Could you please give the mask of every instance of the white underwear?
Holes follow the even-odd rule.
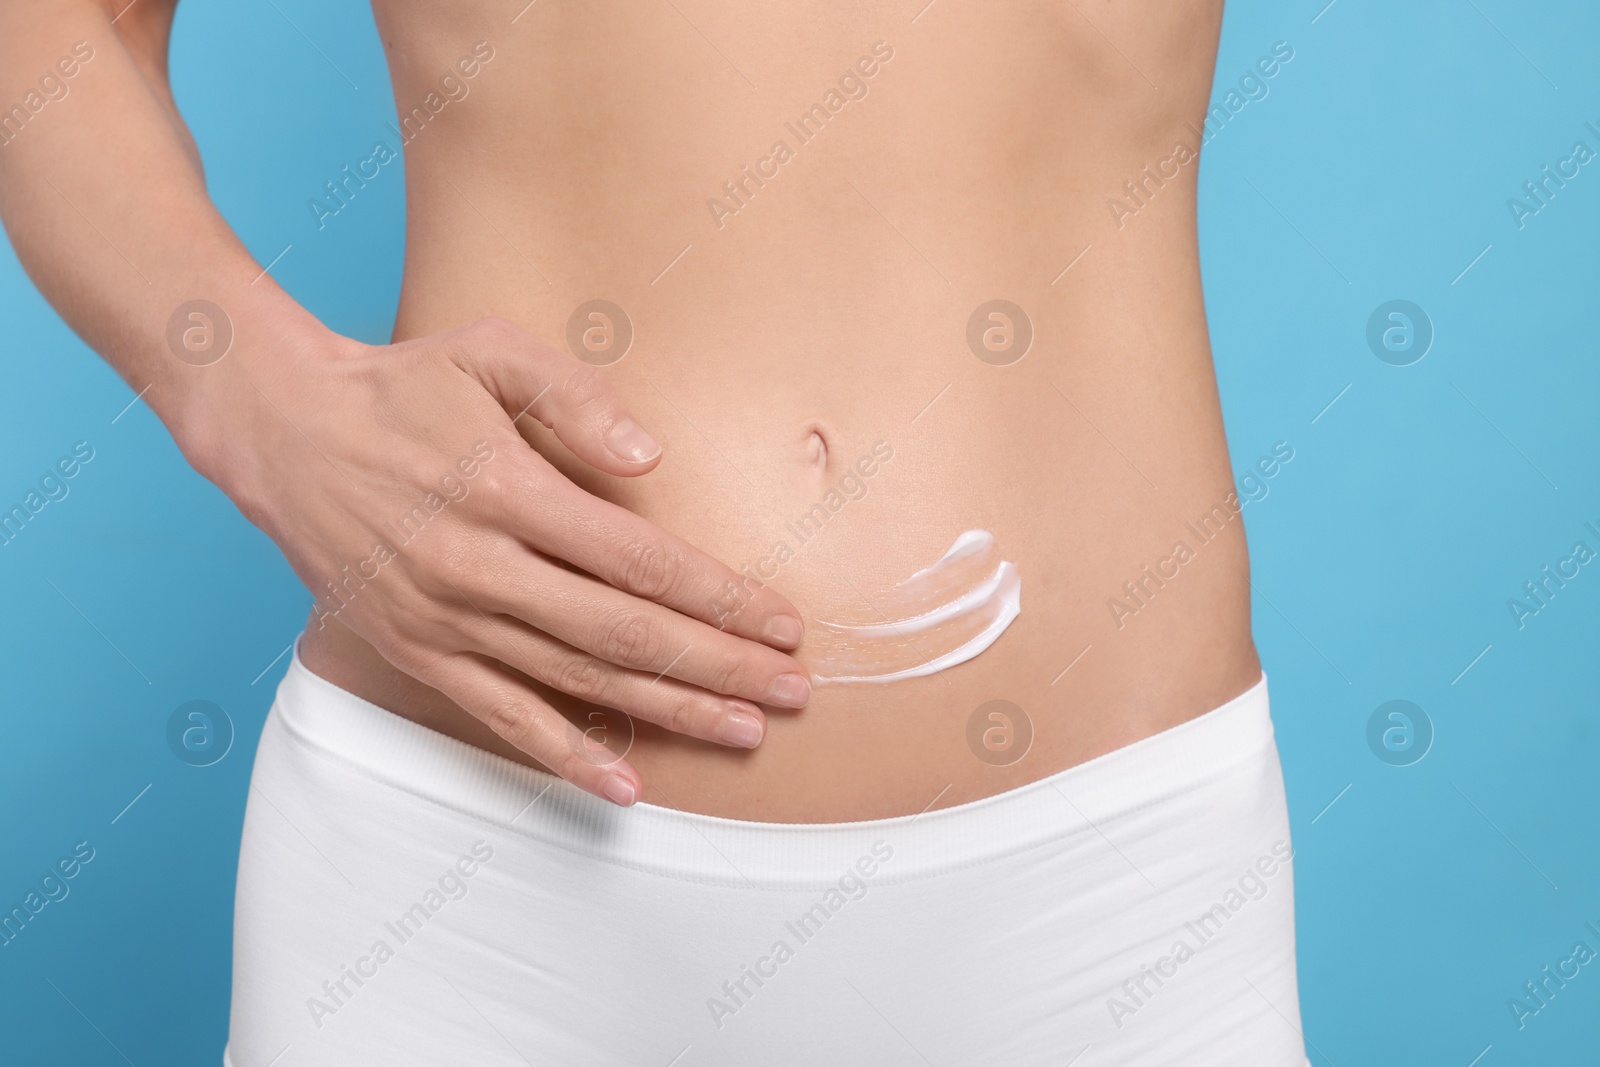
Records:
[[[917,816],[841,824],[763,824],[688,814],[643,803],[621,810],[550,777],[400,719],[310,673],[296,657],[279,689],[255,759],[238,874],[228,1067],[315,1067],[350,1064],[607,1067],[980,1064],[1304,1067],[1294,951],[1292,848],[1265,681],[1200,718],[1014,791]]]

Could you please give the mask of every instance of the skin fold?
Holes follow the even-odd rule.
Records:
[[[976,799],[1033,781],[1196,716],[1250,687],[1261,674],[1250,635],[1248,563],[1208,344],[1195,221],[1198,134],[1211,88],[1221,2],[806,3],[786,5],[591,2],[374,4],[404,139],[408,235],[394,344],[368,347],[331,333],[271,282],[213,208],[164,71],[172,5],[144,0],[128,11],[87,1],[8,4],[0,18],[0,100],[18,99],[80,39],[93,47],[66,100],[42,110],[0,154],[0,210],[21,259],[45,295],[165,421],[188,460],[276,541],[318,601],[300,651],[311,670],[391,711],[611,797],[757,821],[838,821],[901,815]],[[899,582],[971,529],[987,529],[1023,577],[1022,613],[991,648],[958,667],[890,684],[808,686],[805,620],[871,617]],[[167,330],[175,308],[200,297],[225,310],[234,335],[226,357],[205,367],[174,357]],[[596,299],[622,311],[627,352],[578,360],[568,339],[620,324],[574,313]],[[994,299],[1021,309],[1031,341],[1020,360],[968,339],[1018,324],[974,314]],[[449,503],[381,564],[373,547],[450,475]],[[978,715],[993,700],[1015,706],[1003,724]]]

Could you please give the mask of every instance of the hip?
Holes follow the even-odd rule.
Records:
[[[1264,678],[1238,697],[1186,723],[1014,791],[926,814],[839,824],[777,824],[705,817],[648,804],[620,811],[562,782],[394,717],[312,675],[297,659],[281,687],[257,755],[239,870],[230,1055],[235,1064],[266,1060],[292,1044],[298,1062],[518,1062],[521,1055],[574,1064],[671,1060],[699,1063],[891,1062],[908,1042],[952,1062],[1063,1063],[1093,1044],[1097,1063],[1301,1064],[1293,927],[1293,854]],[[590,1009],[597,996],[628,1007],[596,1028]]]

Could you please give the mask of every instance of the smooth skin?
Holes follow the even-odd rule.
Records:
[[[1221,0],[803,0],[782,5],[710,0],[375,0],[374,12],[405,131],[406,259],[392,346],[366,346],[332,334],[278,289],[215,213],[166,81],[167,0],[43,0],[0,7],[0,101],[17,100],[80,38],[97,56],[0,154],[0,212],[40,289],[165,421],[189,460],[277,542],[320,603],[299,646],[307,669],[393,713],[604,795],[748,821],[833,822],[909,815],[1014,789],[1205,713],[1258,681],[1244,520],[1224,506],[1236,487],[1209,348],[1195,206],[1198,136],[1213,82]],[[1022,576],[1022,614],[991,649],[959,667],[891,685],[804,685],[815,651],[783,620],[874,619],[890,590],[972,528],[988,529]],[[451,503],[339,608],[326,591],[481,441],[494,450]],[[598,371],[562,350],[573,311],[598,296],[625,308],[636,329],[627,357]],[[232,352],[208,368],[188,366],[166,347],[168,316],[194,298],[225,307],[237,334]],[[1007,366],[981,360],[967,342],[973,310],[999,297],[1025,309],[1032,347]],[[610,450],[606,437],[632,419],[663,448]],[[1238,444],[1240,471],[1268,455],[1285,430]],[[1020,710],[1003,723],[984,717],[995,700]]]
[[[111,25],[122,3],[7,3],[0,26],[0,99],[20,100],[78,39],[92,42],[93,56],[74,77],[67,103],[30,121],[0,152],[0,215],[29,274],[85,340],[104,355],[168,426],[187,459],[278,544],[308,589],[320,591],[393,537],[380,523],[409,512],[482,441],[493,451],[462,502],[449,507],[337,610],[337,623],[365,640],[396,668],[454,700],[512,745],[575,784],[625,806],[641,795],[641,777],[626,760],[602,755],[529,684],[529,678],[693,737],[746,748],[760,743],[766,718],[758,703],[800,709],[810,696],[807,670],[783,651],[798,646],[803,628],[794,605],[765,587],[713,609],[735,572],[687,542],[578,487],[526,444],[514,423],[531,417],[595,470],[626,479],[646,475],[660,462],[661,448],[628,412],[604,374],[497,317],[386,347],[361,344],[326,330],[274,284],[236,239],[207,196],[197,150],[174,103],[166,75],[166,43],[175,3],[143,0]],[[226,309],[236,337],[224,359],[205,367],[185,362],[167,347],[168,317],[197,293]],[[101,164],[118,160],[114,181]]]

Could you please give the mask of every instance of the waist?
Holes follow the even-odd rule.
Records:
[[[711,400],[667,379],[628,394],[638,416],[662,440],[668,459],[647,478],[625,481],[594,476],[538,437],[534,441],[580,482],[787,595],[812,628],[797,655],[816,669],[817,620],[859,617],[906,577],[932,563],[965,531],[982,528],[1021,578],[1020,614],[985,651],[948,669],[898,681],[819,684],[806,710],[769,713],[766,741],[750,753],[676,739],[643,722],[634,722],[627,756],[644,777],[646,802],[712,815],[772,822],[832,822],[905,815],[1014,789],[1199,715],[1246,689],[1260,673],[1250,638],[1248,568],[1242,519],[1234,506],[1225,449],[1203,436],[1187,437],[1176,413],[1170,436],[1123,436],[1127,423],[1080,386],[1077,399],[1037,389],[998,412],[989,393],[948,391],[924,412],[879,420],[796,403],[780,394],[747,414],[689,420],[684,405]],[[308,657],[318,673],[400,715],[510,758],[526,761],[460,708],[391,667],[355,635],[335,625],[309,635]]]
[[[1259,673],[1240,693],[1185,722],[1023,786],[938,810],[874,819],[788,824],[709,816],[645,802],[624,811],[544,772],[522,767],[410,723],[309,671],[297,644],[288,670],[278,688],[264,742],[275,768],[285,766],[285,745],[335,761],[327,767],[354,766],[365,779],[398,789],[429,809],[470,817],[601,862],[692,882],[777,888],[825,881],[877,839],[891,837],[899,854],[893,880],[942,874],[1017,854],[1050,841],[1095,836],[1094,825],[1128,820],[1206,795],[1224,795],[1270,817],[1270,793],[1281,795],[1266,676]],[[1082,818],[1061,820],[1064,794]],[[537,818],[521,818],[537,803]]]
[[[745,754],[684,743],[638,722],[629,757],[645,778],[647,801],[710,814],[776,821],[835,821],[906,814],[1015,788],[1200,714],[1245,689],[1259,673],[1249,631],[1248,564],[1212,373],[1191,223],[1180,204],[1092,247],[1038,248],[1019,236],[984,238],[968,216],[928,256],[865,206],[875,230],[841,225],[838,204],[813,218],[809,234],[778,204],[773,227],[683,249],[670,226],[612,235],[602,252],[573,238],[533,249],[517,205],[433,195],[426,170],[412,199],[413,224],[396,335],[403,340],[497,313],[606,370],[633,413],[665,447],[664,462],[645,478],[615,479],[587,469],[530,418],[518,421],[530,443],[585,489],[622,505],[785,594],[810,621],[848,615],[937,558],[965,531],[985,529],[1021,576],[1021,614],[988,650],[948,670],[891,684],[821,685],[804,712],[772,714],[762,748]],[[385,662],[355,635],[336,626],[308,637],[307,658],[318,672],[404,716],[516,759],[485,726]],[[1018,709],[1015,754],[999,757],[968,737],[971,718],[993,700]],[[542,278],[530,253],[572,268]]]

